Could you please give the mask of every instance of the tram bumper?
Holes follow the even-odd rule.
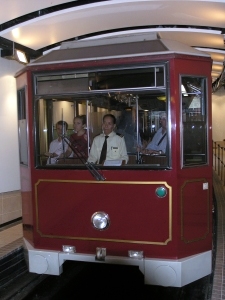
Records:
[[[145,284],[150,285],[155,285],[177,287],[182,287],[203,277],[209,275],[212,271],[212,251],[208,251],[187,257],[180,259],[173,259],[142,258],[111,256],[106,256],[104,260],[96,260],[96,256],[91,254],[68,253],[57,251],[41,249],[35,249],[28,241],[24,239],[24,246],[27,253],[27,257],[29,269],[29,272],[40,274],[59,275],[63,272],[63,263],[68,260],[111,264],[133,266],[137,266],[144,276]]]

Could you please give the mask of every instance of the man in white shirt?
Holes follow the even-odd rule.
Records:
[[[58,138],[54,140],[50,143],[49,152],[45,153],[45,155],[49,157],[47,163],[48,164],[55,164],[58,157],[67,150],[68,146],[68,145],[64,140],[63,142],[62,136],[64,133],[65,135],[68,128],[68,123],[64,121],[61,120],[56,123],[56,130],[58,137]]]
[[[166,153],[167,139],[167,122],[166,113],[162,113],[160,116],[160,120],[161,126],[157,131],[154,136],[152,140],[146,147],[146,148],[141,150],[142,153],[145,154],[164,154]]]
[[[103,123],[102,125],[103,133],[95,137],[92,144],[89,157],[88,158],[88,162],[91,162],[100,164],[104,164],[105,159],[106,160],[118,160],[125,161],[126,164],[128,160],[128,158],[125,141],[123,135],[115,133],[113,130],[115,129],[116,123],[116,119],[114,115],[110,114],[106,114],[103,118]],[[103,144],[107,145],[107,146],[105,150],[105,155],[103,155]]]

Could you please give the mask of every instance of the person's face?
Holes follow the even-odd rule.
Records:
[[[81,119],[79,118],[75,118],[73,122],[74,130],[77,132],[81,131],[84,127],[84,124],[83,124]]]
[[[107,135],[111,133],[115,127],[115,123],[114,125],[113,120],[112,118],[108,116],[109,117],[105,117],[103,121],[102,128],[104,132],[105,135]]]
[[[66,133],[66,130],[64,126],[64,133],[63,130],[63,126],[58,124],[57,123],[56,128],[57,134],[59,137],[63,135],[62,134]]]
[[[163,129],[166,129],[167,121],[166,123],[166,118],[161,118],[160,121],[161,125]]]

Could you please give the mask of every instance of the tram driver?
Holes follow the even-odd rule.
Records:
[[[100,164],[104,164],[105,161],[119,161],[127,163],[128,162],[128,158],[126,146],[124,136],[118,133],[115,133],[114,130],[116,126],[116,117],[111,114],[107,114],[103,117],[102,130],[104,132],[94,138],[91,148],[89,157],[88,158],[88,162],[96,163]]]
[[[152,141],[145,147],[147,148],[142,148],[138,147],[138,151],[142,152],[142,154],[158,154],[158,155],[167,153],[166,152],[167,140],[166,134],[167,136],[167,120],[166,113],[164,112],[160,114],[160,122],[161,126],[157,131],[153,137]]]

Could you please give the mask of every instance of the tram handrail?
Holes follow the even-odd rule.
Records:
[[[213,167],[218,176],[223,183],[224,186],[225,184],[225,146],[225,140],[221,141],[213,141],[213,157],[214,155],[213,163]]]
[[[105,179],[105,177],[101,174],[99,172],[96,168],[94,163],[89,163],[91,162],[86,161],[86,159],[80,151],[76,148],[74,146],[70,141],[66,135],[62,135],[62,138],[66,143],[72,150],[76,155],[76,157],[80,160],[82,164],[86,166],[86,167],[95,179],[99,181],[104,181]],[[66,158],[65,156],[64,158]]]

